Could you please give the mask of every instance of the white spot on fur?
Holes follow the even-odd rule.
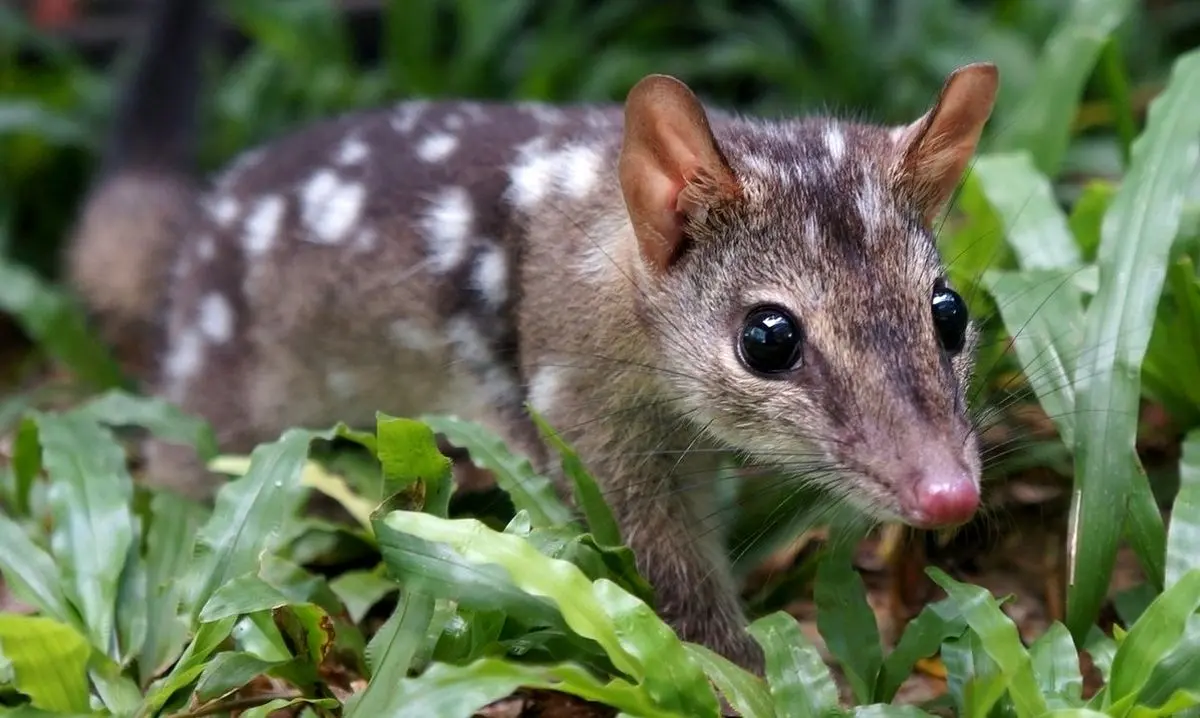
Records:
[[[391,323],[388,330],[389,338],[395,345],[423,352],[432,352],[444,346],[446,342],[444,337],[437,333],[419,325],[412,320],[406,319],[397,319]]]
[[[898,126],[891,129],[888,134],[890,139],[893,144],[898,143],[902,140],[908,128],[907,126]]]
[[[450,114],[444,118],[444,124],[445,128],[452,131],[456,131],[462,128],[464,124],[464,119],[459,114]]]
[[[203,261],[210,261],[215,255],[215,239],[210,235],[205,235],[199,239],[196,245],[196,255]]]
[[[508,263],[504,251],[499,247],[493,245],[483,252],[476,265],[472,277],[474,286],[483,296],[488,305],[497,310],[502,307],[508,296]]]
[[[422,221],[428,245],[430,264],[435,272],[441,274],[449,271],[462,263],[467,254],[474,215],[470,197],[463,187],[448,187],[434,198]]]
[[[453,153],[458,145],[458,138],[448,133],[434,133],[424,138],[417,146],[415,151],[419,159],[428,163],[435,163],[443,161]]]
[[[331,245],[340,243],[355,224],[359,221],[366,196],[366,188],[358,182],[344,182],[332,171],[326,169],[316,172],[301,190],[302,207],[301,212],[303,221],[310,233],[304,238],[315,243]]]
[[[826,129],[824,136],[825,143],[830,157],[833,163],[839,163],[844,156],[846,149],[845,138],[840,128],[836,126],[831,126]]]
[[[247,216],[243,228],[243,246],[247,254],[251,256],[260,256],[269,250],[279,233],[285,209],[285,202],[281,196],[268,196],[257,201],[253,208]]]
[[[555,125],[565,121],[565,114],[558,108],[548,104],[539,102],[518,102],[517,106],[534,118],[538,123]]]
[[[860,188],[856,198],[856,205],[864,226],[868,229],[876,228],[882,223],[883,197],[879,185],[868,178]]]
[[[395,115],[389,120],[394,131],[404,134],[409,134],[416,128],[428,104],[426,100],[412,100],[400,104]]]
[[[516,400],[516,387],[507,373],[497,364],[485,339],[472,319],[465,316],[455,316],[448,321],[446,327],[446,335],[454,346],[457,355],[481,382],[480,390],[484,396],[485,400],[494,404],[510,403]]]
[[[227,342],[233,335],[233,311],[227,299],[216,293],[209,293],[202,299],[199,308],[199,325],[202,332],[208,339],[219,344]]]
[[[557,366],[542,366],[533,373],[529,386],[529,403],[538,413],[543,413],[553,409],[558,400],[566,379],[566,368]]]
[[[211,214],[215,221],[222,227],[229,227],[238,217],[240,207],[239,202],[233,197],[228,195],[224,195],[217,198],[213,203],[211,207]]]
[[[176,395],[180,386],[196,374],[200,367],[202,359],[203,342],[197,330],[189,329],[180,333],[172,344],[165,363],[165,372],[169,382],[172,386]]]
[[[369,148],[367,144],[356,136],[351,135],[344,140],[340,146],[337,153],[336,160],[339,164],[346,165],[351,165],[356,164],[364,160],[369,155]]]
[[[353,248],[358,251],[362,252],[366,252],[370,251],[376,247],[378,238],[377,232],[373,229],[368,227],[363,229],[357,233],[353,241]]]
[[[544,138],[540,138],[524,144],[518,151],[518,159],[510,169],[511,184],[509,194],[512,201],[521,209],[530,209],[547,198],[551,193],[560,192],[572,199],[582,199],[594,190],[600,178],[602,158],[601,152],[595,147],[583,144],[574,144],[558,150],[547,150]]]
[[[358,382],[355,376],[351,372],[344,370],[331,370],[326,377],[326,386],[338,399],[347,399],[353,397],[357,391],[358,387]]]

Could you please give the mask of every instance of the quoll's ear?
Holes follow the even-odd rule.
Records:
[[[898,183],[918,205],[927,223],[932,223],[950,198],[975,151],[983,129],[992,112],[999,81],[998,68],[992,63],[975,63],[958,68],[948,76],[933,107],[917,121],[898,129],[896,143],[897,153],[896,170]]]
[[[632,88],[626,100],[624,138],[619,161],[619,181],[643,258],[654,271],[665,271],[679,255],[685,244],[685,229],[689,218],[702,220],[715,205],[737,197],[741,193],[738,181],[718,147],[705,112],[698,99],[684,83],[666,75],[649,75]]]

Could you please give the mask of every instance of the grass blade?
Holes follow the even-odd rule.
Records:
[[[0,553],[0,570],[5,580],[7,589],[24,602],[35,607],[48,616],[75,627],[82,627],[74,608],[70,605],[63,590],[63,576],[52,556],[31,540],[21,526],[6,516],[0,514],[0,544],[5,548]]]
[[[144,684],[176,658],[186,642],[188,625],[180,614],[183,592],[178,577],[179,569],[192,557],[196,532],[206,517],[205,511],[199,506],[169,492],[161,492],[152,497],[150,506],[151,518],[147,534],[145,558],[147,594],[147,631],[139,660],[140,681]]]
[[[115,427],[137,426],[145,428],[158,438],[175,443],[180,443],[195,447],[202,459],[209,459],[217,455],[217,444],[210,426],[204,420],[185,414],[172,404],[159,398],[136,396],[121,390],[112,389],[87,401],[74,411],[90,418],[99,423]]]
[[[1111,669],[1111,679],[1105,699],[1114,705],[1126,697],[1135,695],[1143,689],[1155,668],[1181,641],[1190,618],[1200,606],[1200,569],[1195,569],[1182,576],[1152,602],[1118,647]]]
[[[346,717],[393,715],[402,703],[397,700],[401,697],[395,686],[406,678],[427,637],[429,627],[434,616],[435,600],[432,596],[408,590],[404,592],[392,615],[368,646],[368,660],[373,666],[370,680],[366,688],[347,708]]]
[[[1059,207],[1049,180],[1037,169],[1027,151],[979,156],[972,168],[972,174],[1003,224],[1007,239],[1022,267],[1026,269],[1071,269],[1079,266],[1083,259],[1073,237],[1066,216]]]
[[[601,546],[621,546],[622,542],[618,525],[602,493],[593,476],[587,470],[578,455],[554,429],[530,407],[528,409],[546,443],[559,454],[564,475],[572,481],[576,501],[583,509],[589,530]]]
[[[1200,568],[1200,430],[1194,430],[1187,437],[1183,444],[1179,470],[1180,476],[1180,486],[1173,506],[1168,536],[1165,585],[1169,587],[1175,584],[1187,571]]]
[[[1048,176],[1056,176],[1066,154],[1077,107],[1086,83],[1093,71],[1107,38],[1123,21],[1133,7],[1133,0],[1074,0],[1070,10],[1048,40],[1040,57],[1033,87],[1011,113],[1003,134],[997,137],[996,149],[1026,149],[1035,160],[1039,169]]]
[[[1146,130],[1134,147],[1134,160],[1104,219],[1098,257],[1102,280],[1086,314],[1084,346],[1075,381],[1079,422],[1075,449],[1076,465],[1066,622],[1077,642],[1082,642],[1097,615],[1111,576],[1119,534],[1113,527],[1124,526],[1128,510],[1138,507],[1138,535],[1146,547],[1137,552],[1143,563],[1165,554],[1165,531],[1156,512],[1148,518],[1143,504],[1128,501],[1135,490],[1148,492],[1150,487],[1135,488],[1135,482],[1146,483],[1145,475],[1125,469],[1134,465],[1140,389],[1139,371],[1147,346],[1171,246],[1179,227],[1187,181],[1196,164],[1200,145],[1200,51],[1193,51],[1176,61],[1167,89],[1150,105]],[[1161,566],[1143,565],[1156,583],[1161,582]]]
[[[780,718],[813,718],[826,715],[838,708],[839,700],[837,689],[829,670],[817,650],[802,632],[799,625],[792,616],[783,612],[775,612],[754,621],[748,630],[763,649],[767,681],[774,703],[776,715]]]

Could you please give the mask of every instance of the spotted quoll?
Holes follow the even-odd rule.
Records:
[[[729,454],[821,487],[871,518],[931,527],[963,522],[978,508],[980,461],[964,398],[977,334],[961,299],[948,284],[930,229],[968,164],[992,107],[999,77],[993,64],[969,64],[952,73],[927,113],[904,126],[880,126],[822,116],[763,120],[704,106],[681,80],[653,74],[634,85],[620,106],[413,100],[310,124],[247,151],[209,181],[193,177],[194,110],[204,13],[201,0],[160,0],[146,49],[121,104],[110,159],[87,202],[69,250],[70,277],[143,387],[212,422],[224,451],[244,451],[294,425],[370,424],[377,409],[394,414],[451,413],[486,424],[551,476],[559,476],[524,408],[530,404],[565,436],[602,483],[626,539],[655,589],[658,610],[681,635],[758,671],[762,656],[747,635],[714,500],[717,460]],[[215,483],[185,447],[152,442],[147,448],[149,479],[194,496],[211,497]]]

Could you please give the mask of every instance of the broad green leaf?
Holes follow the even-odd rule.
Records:
[[[744,718],[774,718],[775,711],[771,693],[766,683],[759,677],[746,671],[722,656],[699,644],[685,643],[692,660],[698,664],[718,688],[729,704],[733,708]]]
[[[481,708],[512,693],[521,687],[557,690],[617,708],[628,715],[646,718],[670,718],[715,716],[717,712],[705,713],[681,713],[656,705],[643,688],[618,679],[603,683],[588,672],[573,664],[541,665],[524,665],[492,658],[484,658],[466,665],[433,664],[419,676],[406,679],[391,687],[392,710],[385,714],[397,718],[470,718]]]
[[[4,515],[0,515],[0,545],[5,547],[0,553],[0,570],[5,580],[7,589],[24,602],[37,608],[48,616],[77,628],[83,628],[78,615],[68,602],[63,590],[63,576],[51,555],[33,542],[19,524]]]
[[[1064,17],[1044,46],[1032,87],[1020,103],[1008,114],[1003,131],[998,136],[997,149],[1026,149],[1036,161],[1039,169],[1046,175],[1056,176],[1068,147],[1072,125],[1079,100],[1108,37],[1125,19],[1133,5],[1132,0],[1074,0],[1069,13]]]
[[[1003,224],[1007,238],[1022,268],[1030,270],[1069,270],[1079,267],[1082,259],[1065,216],[1058,204],[1049,180],[1038,170],[1027,151],[981,155],[970,170]]]
[[[125,716],[134,715],[140,708],[143,702],[142,692],[137,683],[123,673],[122,666],[98,651],[93,650],[90,657],[88,675],[103,705],[115,716]]]
[[[944,641],[961,636],[967,627],[955,604],[947,599],[925,606],[915,619],[909,623],[895,648],[887,655],[880,670],[874,695],[877,701],[891,702],[899,689],[908,678],[917,661],[935,654]]]
[[[947,688],[957,710],[956,716],[990,716],[1004,695],[1008,682],[1000,668],[984,649],[979,635],[972,631],[968,631],[958,637],[948,639],[943,645],[940,656],[947,672]]]
[[[202,608],[197,617],[199,621],[206,623],[272,609],[287,605],[291,601],[279,589],[260,578],[256,572],[233,578],[216,589]]]
[[[1106,215],[1098,255],[1102,282],[1086,313],[1083,348],[1075,376],[1078,417],[1075,452],[1076,499],[1073,504],[1069,551],[1067,623],[1077,641],[1084,638],[1098,613],[1108,587],[1120,534],[1115,528],[1129,524],[1139,559],[1153,583],[1160,584],[1166,538],[1159,513],[1145,499],[1149,489],[1144,474],[1129,471],[1136,463],[1135,443],[1140,395],[1139,371],[1145,353],[1172,243],[1178,231],[1187,181],[1196,166],[1200,143],[1200,51],[1193,51],[1176,60],[1166,90],[1149,105],[1146,130],[1134,146],[1133,162]]]
[[[446,516],[451,491],[452,461],[439,451],[433,430],[425,423],[412,419],[392,417],[377,413],[377,453],[389,491],[398,491],[418,481],[423,482],[426,494],[425,510],[439,516]]]
[[[1146,610],[1121,643],[1114,657],[1107,699],[1114,704],[1142,690],[1154,669],[1183,638],[1189,617],[1200,607],[1200,569],[1194,569],[1179,577],[1175,584],[1165,590]]]
[[[889,705],[875,704],[855,707],[852,712],[853,718],[913,718],[932,717],[933,715],[915,706],[907,705]]]
[[[397,684],[407,677],[417,654],[426,640],[430,624],[434,616],[435,601],[432,596],[405,590],[392,615],[367,646],[367,661],[371,669],[371,679],[366,689],[355,697],[353,705],[348,707],[346,717],[388,715],[393,708]]]
[[[348,571],[330,579],[329,586],[342,602],[354,622],[360,622],[368,611],[386,596],[398,589],[398,584],[377,571]]]
[[[333,431],[319,432],[290,429],[274,442],[257,446],[251,454],[251,465],[246,475],[222,485],[218,492],[213,514],[196,535],[197,556],[188,573],[190,614],[195,616],[218,588],[234,578],[256,572],[261,552],[272,550],[301,491],[300,476],[308,454],[310,442],[315,438],[331,438]]]
[[[232,651],[226,651],[217,654],[209,661],[202,672],[195,690],[195,695],[198,700],[207,702],[224,696],[240,688],[277,665],[275,662],[264,661],[247,653]]]
[[[867,601],[866,591],[861,577],[852,564],[853,555],[857,542],[849,540],[849,534],[837,533],[830,544],[833,548],[821,560],[818,566],[814,594],[817,610],[817,625],[830,653],[837,658],[851,685],[858,702],[864,704],[872,702],[874,688],[883,663],[882,647],[875,614]]]
[[[1154,326],[1142,366],[1143,392],[1148,399],[1161,403],[1176,425],[1184,429],[1200,427],[1200,277],[1197,273],[1196,263],[1189,257],[1183,256],[1172,262],[1168,269],[1166,290],[1156,310]]]
[[[0,653],[9,664],[14,675],[14,686],[30,698],[34,707],[61,713],[90,713],[89,689],[87,678],[87,665],[92,650],[86,638],[70,626],[49,618],[0,613]]]
[[[576,503],[583,509],[589,530],[601,546],[618,546],[622,545],[619,527],[594,478],[586,468],[577,453],[567,443],[531,406],[527,408],[547,444],[559,455],[564,476],[572,481]]]
[[[174,405],[160,398],[136,396],[117,389],[112,389],[89,400],[74,410],[98,422],[116,427],[135,426],[145,428],[158,438],[169,442],[186,444],[196,448],[202,460],[217,455],[216,441],[211,428],[205,420],[185,414]]]
[[[655,599],[653,589],[636,568],[636,558],[631,549],[624,546],[600,546],[591,533],[578,534],[575,526],[554,527],[534,529],[522,535],[541,553],[553,558],[566,560],[578,566],[590,580],[605,578],[614,582],[652,607]],[[513,533],[511,523],[506,533]]]
[[[37,346],[65,364],[81,379],[100,388],[120,386],[124,380],[106,345],[90,332],[82,313],[77,306],[55,288],[47,284],[32,271],[0,260],[0,310],[14,317],[25,332],[36,342]]]
[[[241,712],[238,718],[270,718],[277,715],[284,709],[300,705],[317,706],[329,710],[336,710],[339,706],[338,701],[334,699],[291,698],[293,699],[279,698]]]
[[[1021,641],[1018,630],[1010,618],[1001,611],[994,597],[986,589],[957,582],[936,568],[929,568],[926,573],[947,592],[950,600],[956,603],[969,627],[979,638],[983,649],[1001,670],[1019,716],[1029,718],[1046,713],[1048,707],[1033,672],[1031,658]]]
[[[1188,435],[1184,442],[1179,466],[1180,484],[1172,510],[1168,536],[1165,585],[1169,587],[1175,584],[1187,571],[1200,568],[1200,430],[1195,430]]]
[[[1195,718],[1197,706],[1200,706],[1200,690],[1179,690],[1171,698],[1161,705],[1150,708],[1136,706],[1131,709],[1129,714],[1130,718]]]
[[[12,466],[15,482],[13,494],[15,511],[19,515],[26,515],[29,511],[29,502],[32,486],[43,469],[41,455],[41,450],[36,421],[27,415],[18,425],[13,447]]]
[[[147,534],[144,563],[146,567],[147,603],[144,609],[147,616],[147,633],[139,661],[140,680],[144,684],[167,667],[178,655],[186,643],[188,626],[180,611],[184,591],[179,580],[180,567],[186,565],[192,558],[196,532],[206,518],[206,510],[196,504],[165,490],[155,494],[150,503],[150,522]]]
[[[544,527],[568,524],[572,519],[572,513],[559,498],[550,480],[536,472],[527,458],[513,453],[500,438],[481,425],[451,416],[426,416],[421,419],[456,446],[468,450],[472,461],[478,466],[489,470],[495,478],[497,485],[508,494],[517,510],[528,512],[535,526]]]
[[[568,626],[578,635],[598,642],[617,669],[641,683],[664,709],[681,711],[688,715],[709,715],[716,712],[716,700],[701,670],[688,660],[682,644],[644,603],[603,579],[591,583],[574,564],[545,557],[520,537],[493,531],[475,519],[447,520],[419,513],[398,511],[387,515],[379,522],[396,531],[410,533],[427,541],[446,544],[465,559],[475,564],[496,564],[504,568],[513,584],[526,593],[548,599],[555,604]]]
[[[54,520],[50,544],[56,561],[62,571],[65,592],[80,612],[93,647],[116,658],[120,654],[114,651],[115,609],[120,579],[135,533],[130,506],[134,486],[127,470],[125,454],[109,431],[85,416],[74,414],[35,414],[43,453],[43,463],[50,478],[49,501]]]
[[[200,624],[194,637],[170,672],[165,676],[151,684],[146,696],[145,708],[147,715],[152,715],[166,705],[173,695],[191,684],[199,678],[208,662],[210,656],[230,635],[235,623],[235,618],[228,618],[220,621]]]
[[[755,620],[747,629],[763,649],[766,678],[778,718],[804,718],[822,716],[838,708],[837,688],[829,671],[816,648],[806,637],[793,617],[783,612],[776,612]]]
[[[1103,219],[1117,187],[1109,180],[1094,180],[1085,185],[1081,194],[1072,207],[1068,223],[1085,260],[1092,261],[1099,246]]]
[[[143,539],[143,526],[139,517],[134,516],[132,522],[135,533],[127,551],[122,572],[119,579],[117,596],[115,601],[117,638],[120,648],[119,664],[126,665],[141,652],[147,636],[149,617],[147,612],[148,588],[145,564],[142,557]]]
[[[1043,694],[1047,697],[1047,701],[1060,707],[1077,707],[1082,701],[1082,679],[1079,657],[1069,632],[1061,623],[1056,622],[1028,648],[1035,677]]]
[[[1155,665],[1145,684],[1138,693],[1136,703],[1140,706],[1161,708],[1172,705],[1173,699],[1181,701],[1180,692],[1190,692],[1194,695],[1200,695],[1200,615],[1193,615],[1188,618],[1182,638],[1169,654]],[[1174,715],[1166,712],[1161,715]],[[1135,708],[1134,715],[1139,712]]]

